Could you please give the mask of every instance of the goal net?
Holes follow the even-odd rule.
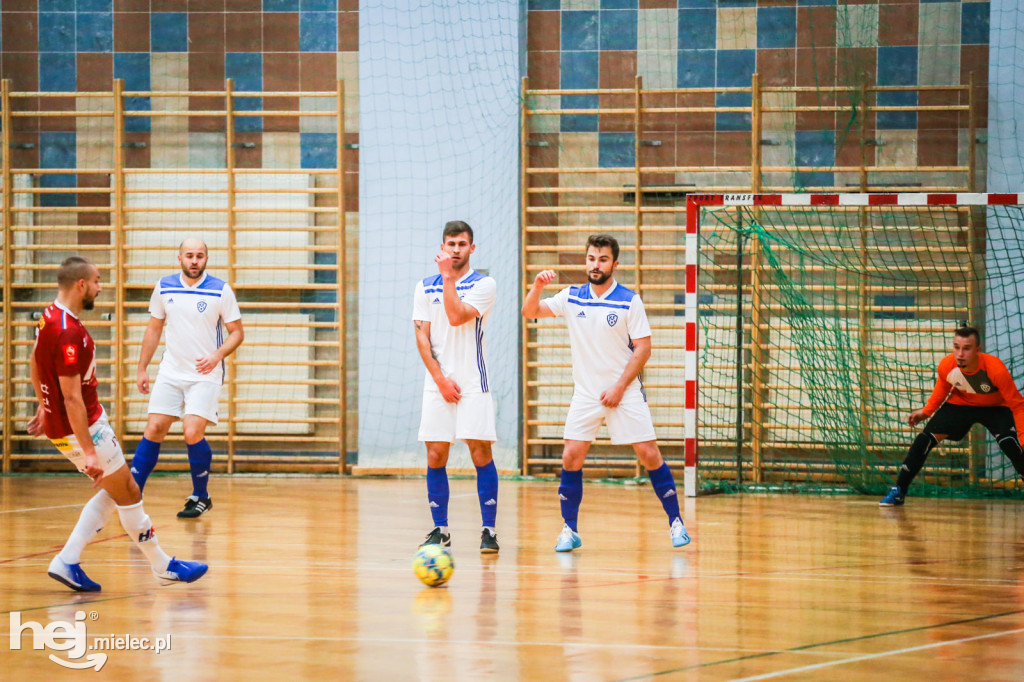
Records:
[[[966,323],[981,329],[983,350],[1000,358],[1019,382],[1024,378],[1024,288],[1024,217],[1020,195],[971,194],[691,195],[691,220],[698,220],[698,282],[692,300],[699,339],[694,350],[697,368],[696,433],[701,486],[879,493],[891,485],[917,429],[907,425],[908,414],[923,407],[935,384],[937,363],[951,351],[952,331]],[[916,493],[967,495],[1022,494],[1016,472],[980,425],[963,442],[943,442],[932,454],[913,486]]]

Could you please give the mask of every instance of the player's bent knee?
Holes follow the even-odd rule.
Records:
[[[142,500],[142,494],[127,465],[125,465],[115,471],[105,476],[100,482],[100,487],[107,492],[117,505],[122,506],[135,504]]]

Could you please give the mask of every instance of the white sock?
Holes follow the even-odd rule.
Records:
[[[494,527],[490,527],[484,526],[483,529],[488,531],[492,536],[496,536],[496,531]]]
[[[439,528],[441,533],[445,535],[449,535],[449,530],[448,526],[442,526],[440,527]]]
[[[143,501],[133,505],[117,507],[122,526],[133,541],[149,560],[154,571],[162,574],[167,568],[171,559],[160,546],[150,519],[143,508]]]
[[[61,551],[58,555],[65,564],[76,564],[80,562],[81,554],[84,548],[88,543],[106,524],[116,508],[116,504],[106,491],[102,490],[88,501],[82,511],[76,525]]]

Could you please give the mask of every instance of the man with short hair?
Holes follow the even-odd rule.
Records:
[[[132,472],[141,490],[156,465],[161,445],[174,421],[181,418],[194,488],[178,518],[197,518],[212,507],[208,486],[213,451],[204,436],[207,425],[217,425],[220,390],[225,377],[225,359],[245,340],[240,311],[234,292],[228,283],[205,273],[208,260],[208,248],[202,240],[190,237],[180,244],[178,256],[181,272],[162,277],[152,293],[149,309],[151,317],[143,338],[137,372],[137,386],[141,393],[150,395],[150,380],[147,369],[159,343],[165,324],[167,328],[166,345],[149,401],[147,426],[132,460]],[[224,327],[229,333],[224,339]]]
[[[415,288],[413,317],[417,347],[426,369],[419,437],[426,445],[428,462],[427,475],[428,501],[435,526],[421,546],[430,544],[451,545],[448,525],[449,484],[446,469],[450,446],[458,439],[466,442],[477,473],[477,488],[482,520],[480,553],[495,553],[499,550],[495,528],[498,488],[498,477],[492,455],[492,443],[496,440],[495,409],[489,388],[484,337],[490,313],[496,298],[496,281],[470,268],[470,256],[475,250],[472,227],[462,221],[449,221],[443,230],[442,247],[435,259],[439,272],[418,282]]]
[[[930,417],[922,432],[915,439],[898,473],[897,483],[878,504],[886,507],[903,505],[910,484],[923,466],[931,450],[943,440],[961,441],[975,424],[980,423],[991,433],[1018,473],[1024,479],[1024,451],[1019,440],[1024,424],[1024,400],[1004,363],[995,356],[981,352],[980,332],[975,327],[965,326],[954,331],[951,353],[939,361],[935,388],[924,408],[911,413],[907,424],[914,426]]]
[[[94,342],[79,318],[82,310],[91,310],[101,289],[99,269],[82,257],[72,255],[63,262],[58,272],[58,296],[41,316],[30,361],[31,380],[39,407],[28,423],[28,432],[33,435],[45,434],[64,455],[101,490],[86,504],[70,537],[48,567],[49,576],[76,591],[97,593],[102,587],[88,577],[80,565],[80,555],[85,546],[104,526],[116,509],[124,530],[149,561],[154,573],[162,584],[197,581],[208,569],[207,564],[173,559],[161,549],[151,522],[143,507],[140,490],[129,471],[123,453],[98,399]]]
[[[643,303],[638,295],[615,281],[613,276],[618,263],[619,245],[612,235],[601,234],[588,237],[585,252],[587,284],[565,288],[553,297],[541,300],[542,289],[556,278],[555,270],[539,272],[523,304],[522,313],[527,319],[561,316],[566,319],[569,332],[573,371],[574,389],[565,425],[563,459],[559,491],[564,525],[556,543],[556,552],[568,552],[580,547],[582,543],[577,527],[578,513],[582,498],[582,469],[587,452],[601,425],[606,420],[612,444],[632,444],[639,461],[647,469],[653,487],[668,517],[672,545],[678,547],[688,544],[690,539],[680,515],[674,478],[658,447],[652,418],[640,374],[651,353],[651,333]]]

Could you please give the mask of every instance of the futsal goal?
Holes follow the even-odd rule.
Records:
[[[1024,194],[836,194],[691,194],[687,201],[687,239],[685,411],[687,494],[702,488],[780,489],[879,493],[890,486],[916,430],[906,424],[908,414],[924,405],[934,386],[938,361],[951,350],[952,331],[966,323],[982,331],[983,350],[1002,358],[1019,385],[1024,375]],[[966,440],[937,447],[915,485],[915,492],[962,495],[1023,494],[1013,468],[980,426]]]

